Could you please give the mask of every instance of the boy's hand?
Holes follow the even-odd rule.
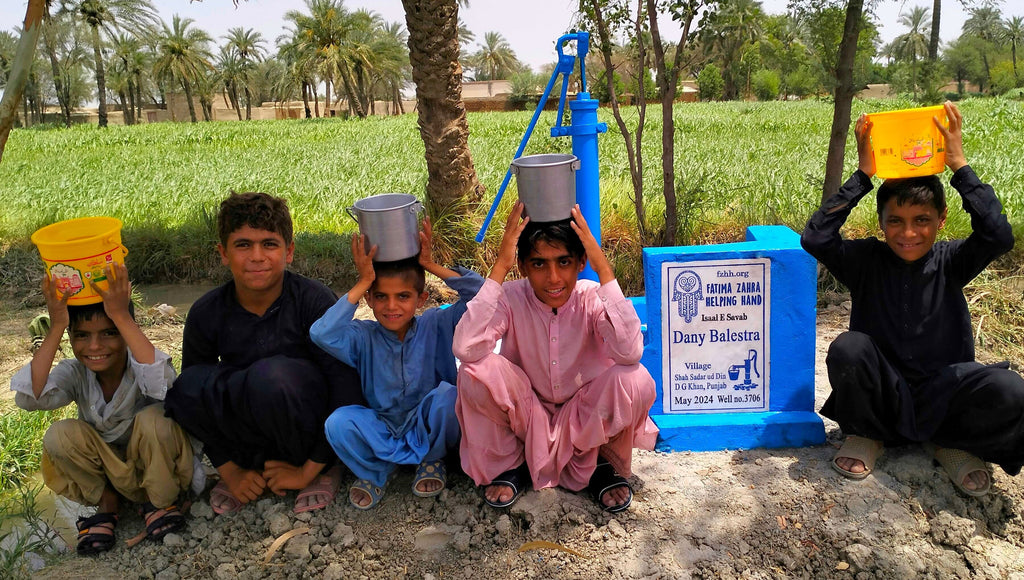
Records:
[[[117,324],[130,316],[129,305],[131,301],[131,287],[126,267],[122,264],[113,263],[102,268],[108,283],[108,289],[105,291],[100,288],[90,279],[89,283],[92,290],[102,298],[104,310],[108,318]]]
[[[944,106],[949,125],[947,129],[937,117],[933,117],[933,121],[944,138],[945,142],[945,163],[954,172],[967,164],[963,149],[962,132],[963,119],[958,107],[949,101],[945,101]]]
[[[582,214],[579,204],[575,204],[571,211],[572,219],[569,224],[579,237],[584,247],[588,261],[598,277],[602,285],[615,279],[614,271],[603,252],[598,242],[589,228]]]
[[[358,279],[360,283],[365,283],[368,287],[375,279],[375,271],[373,265],[373,258],[376,256],[378,248],[376,245],[370,247],[368,253],[366,248],[368,240],[365,235],[360,234],[352,236],[352,248],[353,258],[358,274]]]
[[[855,129],[855,134],[858,152],[858,168],[870,177],[875,175],[876,169],[874,156],[871,146],[870,132],[873,127],[873,123],[866,114],[862,114],[856,122]]]
[[[510,270],[514,267],[516,260],[517,242],[526,225],[530,221],[529,217],[521,218],[525,205],[519,200],[509,215],[507,219],[498,255],[489,277],[501,284]]]
[[[67,306],[70,295],[60,295],[57,285],[49,275],[45,273],[42,283],[42,292],[45,297],[51,328],[58,329],[62,332],[69,326],[69,317]]]
[[[432,228],[429,216],[424,216],[422,229],[419,233],[420,247],[419,260],[419,264],[429,271],[430,267],[433,265],[432,254]]]

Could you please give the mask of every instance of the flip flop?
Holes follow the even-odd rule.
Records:
[[[861,480],[867,477],[872,471],[877,460],[883,453],[884,447],[881,441],[855,435],[849,435],[833,458],[830,463],[833,469],[845,477],[856,480]],[[845,458],[859,460],[864,464],[865,468],[863,472],[858,473],[841,468],[835,461],[839,458]]]
[[[350,498],[350,504],[357,509],[362,510],[369,510],[377,506],[384,494],[384,488],[375,485],[367,479],[358,479],[350,486],[350,490],[359,490],[365,492],[370,498],[370,503],[364,506],[358,504]]]
[[[596,503],[605,511],[611,513],[617,513],[628,509],[633,498],[633,491],[627,480],[617,473],[614,468],[605,458],[598,456],[598,461],[587,487]],[[626,487],[629,491],[629,497],[622,503],[611,505],[605,505],[602,499],[605,493],[620,487]]]
[[[446,485],[446,467],[443,460],[438,460],[429,462],[425,461],[420,463],[417,469],[412,486],[412,493],[417,496],[424,498],[434,497],[440,494],[444,489]],[[420,482],[434,480],[441,482],[441,487],[432,491],[420,491],[417,486]]]
[[[301,490],[297,495],[293,513],[301,513],[324,508],[332,502],[340,485],[341,476],[339,467],[333,467],[315,478],[313,483]],[[310,498],[321,498],[316,501],[303,506],[299,506],[300,500]]]
[[[219,481],[210,492],[210,503],[211,507],[216,514],[221,515],[227,513],[234,513],[240,510],[243,504],[231,493],[225,482]],[[216,505],[214,500],[219,500]]]
[[[951,448],[941,448],[929,443],[924,446],[932,455],[934,460],[942,466],[956,488],[968,495],[974,497],[981,497],[987,495],[992,489],[992,474],[987,465],[978,457],[963,450]],[[972,490],[962,484],[967,475],[976,471],[984,471],[988,474],[987,483],[983,488]]]
[[[505,471],[492,480],[489,484],[478,487],[485,503],[491,507],[499,509],[511,507],[520,497],[532,483],[531,476],[526,462],[522,462],[518,467]],[[492,485],[501,485],[510,487],[513,491],[513,495],[509,500],[504,502],[487,500],[485,490]]]

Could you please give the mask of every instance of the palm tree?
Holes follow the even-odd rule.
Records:
[[[486,32],[484,36],[484,42],[479,45],[480,49],[470,58],[476,70],[475,80],[490,80],[505,79],[513,73],[522,67],[515,53],[504,37],[498,32]]]
[[[746,46],[758,40],[761,36],[761,22],[764,16],[761,3],[756,0],[732,0],[715,14],[710,25],[703,27],[701,32],[706,51],[715,56],[721,67],[725,84],[724,99],[736,99],[739,93],[739,85],[738,80],[740,59]]]
[[[425,146],[425,157],[428,173],[426,192],[431,213],[435,218],[444,216],[462,221],[482,196],[483,188],[479,182],[468,146],[468,126],[465,107],[462,101],[462,68],[459,62],[458,9],[461,2],[457,0],[403,0],[409,37],[410,58],[416,90],[420,134]]]
[[[1015,16],[1005,21],[1001,36],[1001,40],[1009,44],[1011,48],[1012,61],[1015,78],[1018,78],[1016,52],[1017,47],[1024,39],[1024,17],[1019,16]]]
[[[90,29],[91,33],[98,99],[98,123],[100,127],[107,127],[106,94],[106,83],[103,56],[103,37],[114,38],[118,32],[126,31],[137,36],[143,36],[149,33],[155,28],[158,21],[155,9],[149,0],[68,0],[64,5],[62,10],[73,14]]]
[[[312,113],[309,103],[311,93],[313,98],[317,116],[319,116],[318,101],[315,88],[317,84],[315,72],[315,50],[303,43],[297,30],[291,28],[288,33],[277,38],[278,58],[285,64],[286,72],[280,81],[280,85],[275,90],[280,95],[292,95],[299,92],[303,101],[305,118],[312,118]]]
[[[343,46],[351,25],[351,14],[344,6],[343,0],[304,0],[309,14],[291,10],[285,14],[285,19],[294,23],[297,34],[298,47],[301,52],[311,52],[318,73],[325,83],[326,105],[330,106],[331,89],[339,75],[339,71],[344,70],[346,57],[343,52]]]
[[[911,82],[915,101],[917,97],[917,66],[918,60],[927,57],[929,48],[929,38],[931,23],[929,16],[929,9],[921,6],[914,6],[910,13],[902,13],[899,18],[899,23],[907,28],[909,31],[897,37],[893,42],[894,55],[901,60],[909,60],[911,65]]]
[[[119,95],[126,124],[130,125],[139,122],[136,113],[141,114],[141,87],[144,71],[149,68],[148,56],[143,50],[142,44],[138,39],[121,33],[113,39],[112,44],[114,58],[112,68],[119,76],[121,86],[114,91]]]
[[[236,53],[226,46],[222,46],[219,53],[216,68],[219,74],[222,85],[224,99],[227,106],[236,110],[238,120],[242,120],[242,115],[238,95],[239,84],[244,83],[244,72]]]
[[[963,23],[962,33],[978,38],[985,43],[997,44],[1002,35],[1002,23],[1000,10],[993,6],[985,5],[980,7],[969,9],[970,17]],[[991,86],[991,75],[987,50],[982,50],[982,57],[986,79]]]
[[[205,31],[191,27],[194,21],[189,18],[183,18],[174,14],[171,27],[164,24],[158,43],[158,55],[154,65],[154,75],[178,82],[184,91],[192,123],[197,122],[193,99],[193,88],[206,71],[214,69],[209,61],[212,57],[207,48],[212,39]]]
[[[228,29],[228,33],[224,38],[228,41],[226,46],[238,57],[238,63],[243,73],[241,77],[242,87],[246,97],[246,120],[251,120],[251,106],[253,98],[251,87],[251,75],[254,64],[264,57],[264,41],[262,34],[252,29],[246,30],[240,27]]]

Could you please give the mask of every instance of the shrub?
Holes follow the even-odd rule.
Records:
[[[705,101],[720,100],[724,91],[724,82],[720,70],[713,63],[709,63],[700,72],[697,77],[697,81],[700,100]]]
[[[768,101],[777,99],[779,95],[780,83],[780,79],[777,71],[766,69],[761,69],[753,74],[751,79],[753,91],[758,100],[764,101]]]

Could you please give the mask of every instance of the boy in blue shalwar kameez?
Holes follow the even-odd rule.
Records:
[[[458,444],[460,431],[455,412],[457,368],[451,348],[455,326],[484,281],[479,275],[465,269],[451,270],[433,262],[430,249],[431,229],[427,219],[420,234],[421,248],[420,256],[394,262],[373,263],[376,245],[367,254],[363,236],[353,236],[352,252],[360,276],[355,286],[311,327],[310,336],[322,349],[358,370],[367,405],[350,405],[335,410],[324,423],[327,439],[339,457],[358,477],[349,492],[352,506],[366,510],[379,504],[387,478],[398,464],[419,465],[411,491],[420,498],[439,495],[447,482],[443,457]],[[426,302],[425,271],[429,271],[459,293],[460,301],[447,308],[429,309],[419,316],[414,313]],[[364,294],[377,322],[353,319],[360,298]]]

